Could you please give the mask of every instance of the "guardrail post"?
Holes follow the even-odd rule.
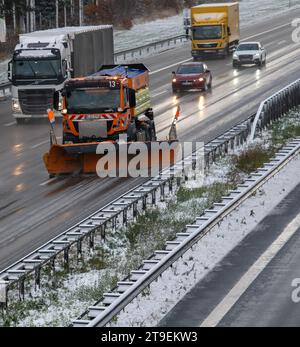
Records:
[[[19,299],[20,301],[24,301],[25,295],[25,282],[24,278],[23,278],[19,280]]]
[[[0,300],[1,306],[6,307],[7,307],[7,302],[8,286],[8,282],[6,281],[0,280]]]
[[[69,268],[69,247],[68,247],[64,249],[64,268],[67,269]]]
[[[127,218],[128,212],[126,207],[123,211],[123,223],[126,227],[127,225]]]
[[[133,210],[133,218],[135,219],[138,215],[137,203],[135,201],[132,206]]]
[[[160,186],[160,198],[161,202],[164,202],[165,200],[165,186],[166,185],[162,184]]]
[[[35,291],[37,288],[40,289],[41,279],[41,268],[39,265],[35,270]]]
[[[94,249],[95,239],[95,232],[91,232],[93,233],[90,233],[89,238],[89,249],[91,253]]]
[[[82,246],[82,239],[79,239],[77,242],[77,262],[81,261],[83,259]]]
[[[147,207],[147,196],[143,196],[142,203],[142,210],[145,211]]]
[[[156,203],[156,190],[154,190],[151,192],[152,204],[153,205],[157,204]]]

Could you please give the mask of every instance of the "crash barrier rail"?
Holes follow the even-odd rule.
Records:
[[[163,171],[160,175],[133,189],[118,198],[71,228],[56,237],[15,263],[0,272],[0,302],[3,306],[7,306],[9,290],[18,286],[20,300],[25,298],[25,280],[33,281],[35,287],[40,287],[41,281],[42,269],[49,265],[54,273],[56,266],[61,263],[67,269],[71,258],[84,262],[83,253],[84,247],[92,254],[96,244],[95,239],[100,237],[100,243],[104,242],[108,228],[115,230],[119,227],[126,225],[132,221],[149,206],[155,205],[159,199],[162,201],[167,194],[173,192],[176,186],[181,184],[185,177],[178,177],[178,170],[182,169],[182,165],[175,165],[174,167]],[[225,133],[207,144],[204,149],[205,167],[207,168],[221,156],[225,155],[230,151],[243,144],[249,138],[255,115],[252,115],[246,120],[235,126]],[[186,165],[189,164],[195,170],[193,158],[198,154],[194,152],[193,156],[184,160]],[[269,117],[256,125],[264,127],[274,119]],[[291,105],[291,107],[295,106],[296,100]]]
[[[187,41],[187,36],[185,35],[177,35],[179,36],[172,37],[159,41],[150,43],[146,45],[141,46],[123,51],[115,52],[114,57],[115,55],[115,62],[117,63],[121,61],[125,61],[129,59],[140,58],[143,54],[147,54],[165,49],[166,48],[172,47],[178,43],[178,42],[182,42]]]
[[[271,122],[277,119],[282,115],[289,111],[290,109],[299,105],[300,103],[300,78],[274,94],[263,101],[260,105],[254,120],[251,133],[250,141],[253,141],[255,137],[257,129],[263,128]]]
[[[101,301],[91,308],[79,319],[73,322],[73,327],[102,327],[106,325],[113,319],[129,304],[154,282],[167,270],[189,250],[196,244],[210,231],[234,210],[240,206],[244,201],[250,197],[294,158],[300,154],[300,138],[297,138],[281,149],[272,160],[261,168],[254,172],[245,180],[243,184],[238,185],[236,189],[231,191],[210,209],[206,210],[204,214],[198,217],[193,225],[187,225],[182,232],[177,234],[175,239],[166,243],[166,247],[162,250],[157,250],[151,257],[144,261],[142,266],[138,269],[134,271],[125,279],[117,284],[117,286],[111,293],[105,293]]]
[[[5,83],[0,84],[0,101],[3,100],[4,100],[9,96],[11,95],[11,83],[9,82]]]

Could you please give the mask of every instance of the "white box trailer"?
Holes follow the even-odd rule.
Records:
[[[20,35],[19,43],[16,47],[11,61],[8,68],[9,79],[12,83],[12,101],[13,115],[19,123],[28,118],[39,118],[47,116],[47,109],[53,108],[59,104],[60,98],[60,93],[66,83],[70,78],[86,76],[97,72],[103,64],[114,64],[114,52],[113,29],[112,25],[105,25],[101,26],[79,27],[70,27],[33,32],[32,33]]]

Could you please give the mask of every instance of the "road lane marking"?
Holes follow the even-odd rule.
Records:
[[[194,58],[188,58],[190,59],[186,59],[182,61],[178,62],[175,63],[167,66],[158,70],[151,72],[148,74],[152,75],[165,70],[167,69],[178,65],[192,60]]]
[[[164,94],[168,92],[168,90],[163,90],[163,91],[153,95],[150,97],[156,97]]]
[[[52,178],[40,184],[40,186],[45,186],[53,182],[58,178],[55,177],[53,178]]]
[[[45,140],[47,141],[44,141],[32,146],[31,149],[35,149],[45,144],[49,143],[49,140]],[[62,139],[62,137],[57,137],[57,141],[58,140]]]
[[[15,120],[14,122],[12,122],[4,124],[5,127],[9,127],[16,124]]]
[[[284,24],[273,28],[269,30],[256,34],[248,37],[241,40],[242,41],[248,40],[256,37],[259,36],[275,31],[278,29],[289,26],[291,26],[291,25],[290,21],[289,23]]]
[[[276,256],[279,252],[299,229],[300,227],[300,213],[284,230],[279,236],[271,245],[261,256],[249,269],[236,284],[227,295],[217,306],[209,315],[203,322],[199,327],[213,327],[217,326],[226,315],[237,302],[255,280],[266,267]]]
[[[31,147],[31,149],[35,149],[45,144],[49,143],[49,140],[48,140],[41,142]]]

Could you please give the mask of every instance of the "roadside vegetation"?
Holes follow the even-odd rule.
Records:
[[[0,311],[0,325],[9,326],[67,326],[90,306],[100,299],[103,294],[116,286],[117,282],[125,278],[132,270],[137,269],[144,259],[149,257],[155,250],[163,249],[166,241],[174,239],[177,233],[182,231],[187,224],[191,224],[196,218],[218,201],[245,178],[250,173],[261,167],[273,157],[276,150],[291,139],[300,135],[300,108],[290,112],[288,116],[273,124],[270,130],[265,132],[252,145],[246,145],[234,154],[220,159],[210,169],[201,179],[188,181],[166,200],[154,208],[150,208],[138,216],[135,222],[116,231],[109,230],[106,235],[106,240],[97,239],[94,253],[88,257],[85,253],[85,262],[79,262],[75,260],[70,263],[70,273],[62,268],[57,268],[53,276],[53,269],[43,270],[41,289],[31,291],[24,301],[17,301],[18,292],[12,293],[16,299],[10,305],[8,310]]]

